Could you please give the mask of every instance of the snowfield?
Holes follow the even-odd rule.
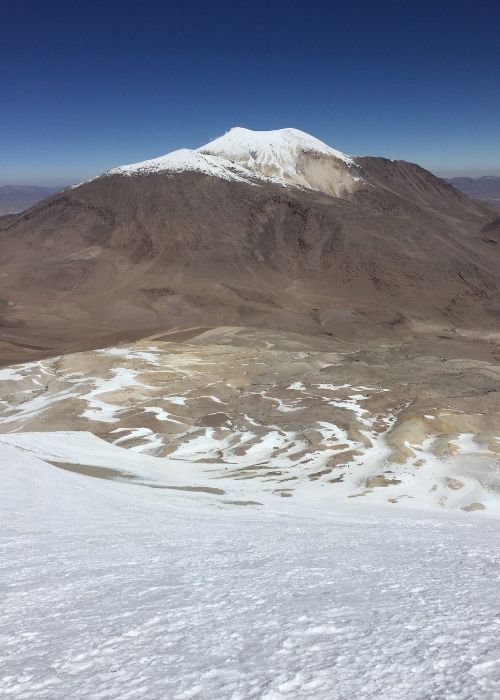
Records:
[[[199,494],[155,488],[121,479],[99,479],[58,468],[49,462],[51,448],[40,437],[38,458],[32,451],[33,440],[10,432],[0,446],[0,466],[2,483],[1,548],[0,696],[18,698],[127,698],[282,699],[463,699],[500,697],[500,560],[498,545],[499,522],[483,514],[445,511],[435,514],[357,503],[353,506],[298,505],[285,498],[267,510],[199,498]],[[142,455],[121,449],[130,456],[129,470]],[[60,441],[72,444],[70,434]],[[114,457],[118,446],[108,446]]]

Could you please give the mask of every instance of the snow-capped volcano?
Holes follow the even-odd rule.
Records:
[[[360,181],[357,165],[350,157],[306,133],[292,128],[269,131],[254,131],[236,126],[222,136],[196,150],[182,149],[151,160],[119,167],[108,171],[107,175],[130,175],[172,172],[193,171],[230,180],[253,182],[261,180],[270,181],[287,186],[297,186],[320,191],[335,196],[342,196],[354,190]]]
[[[222,157],[236,164],[241,165],[253,172],[287,183],[328,192],[332,185],[335,191],[328,193],[337,194],[339,180],[343,181],[344,186],[348,185],[349,178],[342,178],[340,173],[352,175],[349,171],[355,164],[351,158],[343,153],[332,148],[318,139],[302,131],[291,128],[269,131],[256,131],[237,127],[197,150],[201,153]]]

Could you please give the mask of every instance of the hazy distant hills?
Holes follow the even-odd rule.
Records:
[[[455,177],[447,180],[448,182],[468,196],[478,199],[487,201],[500,212],[500,176],[483,176],[478,178],[464,177]]]
[[[43,186],[21,185],[4,185],[0,187],[0,215],[16,213],[21,212],[27,209],[37,202],[62,189],[61,186]]]

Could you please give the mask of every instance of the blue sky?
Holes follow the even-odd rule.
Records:
[[[190,2],[111,0],[78,2],[71,0],[3,1],[0,31],[0,183],[65,184],[79,181],[116,165],[154,157],[180,147],[196,147],[236,125],[260,130],[292,126],[309,132],[349,154],[369,154],[415,161],[440,174],[500,174],[500,3],[494,2],[404,1],[313,2],[275,1]]]

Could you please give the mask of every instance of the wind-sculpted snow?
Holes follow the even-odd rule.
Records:
[[[222,343],[182,344],[152,339],[131,345],[35,362],[4,369],[0,409],[0,443],[41,456],[41,444],[50,444],[50,453],[56,461],[105,469],[124,469],[126,455],[149,455],[151,472],[139,465],[134,473],[142,481],[155,481],[158,487],[186,486],[203,487],[213,502],[249,500],[265,509],[286,498],[298,507],[303,503],[344,504],[365,501],[396,507],[500,512],[499,477],[500,428],[493,414],[487,420],[479,413],[437,404],[434,391],[431,414],[423,385],[412,400],[405,384],[393,383],[388,372],[379,383],[352,380],[352,368],[341,354],[319,351],[308,353],[267,341],[263,349],[259,334],[243,339],[226,338]],[[83,457],[83,435],[98,436],[92,448],[98,457],[100,443],[105,451],[101,462]],[[109,462],[109,445],[116,445],[116,453]],[[425,362],[429,381],[436,382]],[[323,381],[326,373],[333,381]]]

